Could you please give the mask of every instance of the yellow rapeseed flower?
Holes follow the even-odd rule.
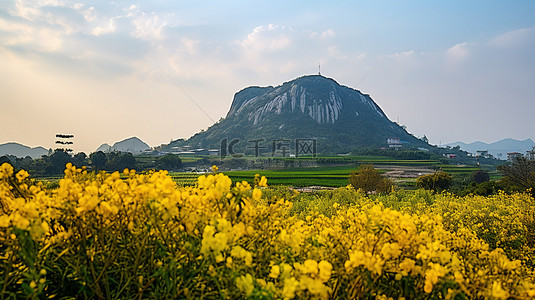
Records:
[[[501,283],[497,281],[495,281],[492,283],[491,292],[491,297],[495,299],[505,299],[509,298],[510,294],[505,290],[503,288]]]
[[[241,276],[236,279],[236,285],[239,290],[245,293],[246,296],[248,297],[253,293],[254,289],[254,280],[251,274],[247,273],[246,275]]]
[[[325,283],[326,282],[330,279],[333,267],[330,263],[324,260],[323,260],[319,262],[318,267],[319,270],[318,277],[321,281]]]
[[[269,186],[267,184],[267,178],[264,176],[262,176],[258,185],[260,187],[265,187]]]
[[[270,275],[269,273],[268,277],[276,279],[279,277],[280,273],[280,269],[279,265],[273,265],[271,268]]]
[[[256,201],[260,201],[260,200],[262,196],[262,191],[259,189],[255,188],[253,191],[253,199]]]
[[[28,171],[27,173],[25,170],[19,170],[21,171],[17,172],[16,177],[19,182],[21,182],[28,177],[29,177]]]

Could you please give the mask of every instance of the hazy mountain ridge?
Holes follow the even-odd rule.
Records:
[[[151,149],[151,147],[140,139],[136,137],[132,137],[115,143],[111,146],[106,143],[102,144],[95,152],[99,151],[106,152],[111,152],[115,151],[122,152],[129,152],[135,154],[139,154],[143,152]]]
[[[507,153],[516,152],[520,153],[525,154],[526,151],[531,150],[535,146],[535,142],[530,138],[523,140],[518,140],[510,138],[506,138],[495,142],[489,143],[478,141],[470,143],[456,142],[443,145],[452,147],[459,146],[461,149],[471,153],[476,153],[476,151],[484,150],[488,150],[489,153],[498,158],[504,159],[507,157]]]
[[[43,147],[39,146],[34,148],[17,143],[13,142],[2,144],[0,146],[0,156],[7,155],[12,155],[17,157],[22,158],[29,156],[33,159],[36,159],[48,154],[48,150]]]
[[[112,146],[106,143],[103,144],[96,149],[95,152],[101,151],[104,152],[111,152],[111,150]]]

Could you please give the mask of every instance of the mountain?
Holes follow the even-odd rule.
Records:
[[[452,147],[459,146],[461,149],[471,153],[475,153],[480,150],[488,150],[489,153],[498,158],[503,159],[507,158],[507,153],[515,152],[524,153],[529,150],[535,147],[535,142],[531,139],[522,140],[518,140],[510,138],[505,139],[491,143],[486,143],[478,141],[471,143],[456,142],[444,145]]]
[[[36,159],[48,154],[48,150],[42,147],[38,147],[32,148],[18,143],[10,142],[11,143],[0,144],[0,156],[7,155],[13,155],[20,158],[24,157],[29,156],[33,159]]]
[[[248,87],[236,93],[229,111],[226,117],[206,130],[196,134],[188,140],[177,140],[161,148],[162,151],[170,151],[188,146],[192,148],[208,148],[217,149],[228,146],[235,140],[236,149],[250,152],[259,147],[266,153],[280,148],[281,143],[286,143],[288,150],[302,140],[315,140],[318,153],[346,153],[358,147],[388,147],[387,139],[391,139],[397,146],[430,147],[429,145],[406,132],[404,128],[389,120],[380,107],[374,102],[370,96],[352,88],[340,85],[335,80],[319,75],[311,75],[295,79],[276,87]]]
[[[112,146],[106,143],[103,144],[96,149],[95,152],[101,151],[104,152],[112,152],[111,147],[112,149]]]
[[[115,143],[111,146],[108,144],[103,144],[95,151],[110,152],[116,151],[121,152],[129,152],[134,154],[138,154],[151,149],[150,146],[136,137],[132,137]]]

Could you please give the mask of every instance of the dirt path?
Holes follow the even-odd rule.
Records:
[[[403,178],[416,178],[423,175],[435,173],[434,169],[423,167],[403,166],[389,165],[379,166],[380,169],[387,170],[384,175],[390,178],[400,179]]]

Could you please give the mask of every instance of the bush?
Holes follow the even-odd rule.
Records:
[[[498,166],[498,169],[504,176],[502,180],[506,185],[512,189],[524,191],[530,189],[533,196],[535,196],[535,161],[526,159],[527,158],[516,158],[511,162],[501,166]]]
[[[374,168],[372,164],[367,164],[359,167],[359,169],[350,175],[349,182],[356,190],[360,189],[364,190],[367,194],[375,192],[378,193],[389,193],[392,189],[394,185],[391,180],[381,175],[379,171]]]
[[[488,196],[496,194],[500,191],[509,191],[503,183],[499,181],[487,181],[478,184],[473,182],[467,187],[457,193],[457,194],[461,196],[465,196],[470,194],[484,196]]]
[[[182,161],[177,154],[165,154],[157,159],[156,163],[156,167],[161,170],[177,170],[181,168],[182,166]]]
[[[477,184],[490,181],[490,177],[489,173],[483,170],[476,170],[478,171],[474,171],[471,176],[472,181],[476,183]]]
[[[453,180],[452,176],[448,173],[443,171],[440,171],[433,174],[424,175],[417,178],[416,183],[417,187],[435,191],[439,192],[443,191],[447,189],[451,186]]]

